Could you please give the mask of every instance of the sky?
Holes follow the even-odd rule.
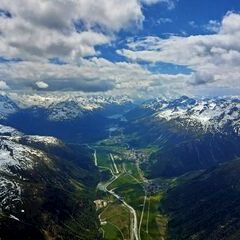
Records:
[[[110,0],[0,0],[0,90],[11,91],[15,90],[32,91],[79,91],[83,93],[95,94],[126,95],[139,98],[147,98],[164,96],[169,97],[182,95],[203,96],[240,95],[240,4],[238,0]]]

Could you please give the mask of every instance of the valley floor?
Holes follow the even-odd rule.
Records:
[[[150,193],[147,187],[149,185],[148,180],[144,178],[143,174],[139,166],[139,157],[145,156],[144,153],[134,149],[130,149],[126,144],[121,144],[117,143],[112,139],[110,138],[91,147],[93,151],[94,161],[96,165],[100,170],[103,176],[105,176],[98,185],[97,190],[97,194],[98,198],[95,202],[98,212],[101,225],[101,230],[105,240],[118,239],[141,240],[163,240],[164,238],[167,221],[166,217],[160,214],[159,207],[159,203],[163,193],[162,191],[154,191]]]

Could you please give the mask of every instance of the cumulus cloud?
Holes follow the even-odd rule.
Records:
[[[98,54],[95,49],[96,46],[110,43],[114,37],[114,33],[132,26],[140,26],[144,18],[141,10],[141,6],[138,0],[123,0],[119,1],[113,0],[70,0],[72,1],[58,0],[54,1],[48,0],[39,1],[29,0],[18,0],[14,1],[0,0],[0,9],[4,10],[0,16],[0,55],[11,57],[20,58],[24,60],[45,61],[50,58],[54,57],[58,57],[68,61],[76,61],[85,56],[93,56]],[[7,12],[9,16],[5,14]]]
[[[156,90],[153,82],[162,79],[170,79],[172,76],[154,74],[139,64],[135,63],[121,62],[112,62],[100,57],[96,46],[110,43],[115,40],[117,33],[122,30],[140,27],[144,19],[142,11],[142,4],[151,5],[159,2],[166,3],[169,7],[173,1],[160,0],[156,1],[123,0],[119,1],[115,0],[70,0],[72,1],[58,0],[53,1],[47,0],[40,1],[28,0],[17,0],[13,2],[6,0],[0,0],[0,7],[1,11],[0,20],[0,55],[10,60],[0,64],[0,78],[5,79],[1,84],[4,88],[19,89],[56,90],[71,90],[87,92],[110,92],[113,94],[118,92],[142,94]],[[63,64],[56,64],[50,59],[55,59]],[[11,61],[11,59],[18,59],[21,61]]]
[[[141,81],[150,80],[154,78],[151,73],[143,69],[139,64],[131,64],[124,62],[113,63],[105,59],[99,58],[92,58],[94,59],[86,60],[82,59],[80,64],[71,64],[59,65],[37,62],[21,62],[17,64],[13,64],[9,63],[0,65],[0,76],[5,79],[7,78],[10,86],[21,88],[22,87],[31,87],[33,82],[43,83],[47,84],[50,89],[55,88],[60,90],[65,88],[75,90],[80,90],[83,88],[88,88],[85,86],[95,86],[99,85],[100,91],[111,88],[112,85],[120,85],[124,82],[129,82],[129,86],[135,82],[141,83]],[[101,86],[105,84],[105,88]]]
[[[39,82],[36,82],[37,87],[41,89],[45,89],[48,88],[48,84],[42,81],[37,81]]]
[[[46,86],[48,91],[55,90],[70,90],[88,92],[98,92],[116,95],[123,93],[135,96],[152,96],[162,93],[169,94],[178,86],[182,86],[185,81],[190,81],[189,76],[182,75],[154,74],[140,65],[136,63],[118,62],[114,63],[105,59],[96,57],[91,59],[82,59],[79,64],[71,64],[59,65],[41,62],[20,62],[16,64],[10,63],[0,64],[0,78],[7,79],[7,84],[14,89],[42,89]]]
[[[5,81],[0,80],[0,90],[8,90],[9,88],[9,86],[7,85]]]
[[[137,40],[132,40],[127,44],[128,48],[116,51],[120,54],[134,61],[163,62],[187,66],[193,70],[192,79],[189,83],[194,85],[210,83],[223,87],[232,87],[240,89],[240,71],[239,67],[240,61],[240,14],[231,12],[228,12],[223,19],[217,33],[206,35],[197,35],[184,37],[180,36],[172,36],[168,39],[164,39],[156,37],[148,37]]]
[[[196,72],[194,73],[193,73],[192,77],[189,82],[191,84],[196,85],[200,85],[212,82],[216,81],[215,80],[214,76],[211,76],[213,75],[207,72]]]

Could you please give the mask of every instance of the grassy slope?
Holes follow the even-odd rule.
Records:
[[[22,195],[22,205],[10,210],[4,209],[3,213],[0,217],[0,238],[4,240],[16,239],[20,237],[23,239],[79,239],[85,240],[100,239],[98,228],[99,228],[94,203],[93,205],[94,194],[93,196],[95,186],[97,179],[88,171],[89,165],[85,169],[81,166],[84,159],[89,157],[84,150],[75,152],[69,148],[64,149],[46,149],[46,152],[52,160],[54,164],[48,165],[43,163],[38,165],[33,171],[19,172],[26,180],[18,180],[21,185],[23,190]],[[9,214],[12,214],[22,220],[19,222],[9,218]],[[25,209],[25,213],[21,213],[20,209]],[[38,147],[43,149],[43,145]],[[91,173],[96,171],[91,169]]]
[[[240,183],[239,179],[240,173],[240,160],[236,160],[207,171],[196,177],[178,186],[170,191],[163,203],[163,208],[170,216],[168,235],[169,239],[180,240],[186,239],[207,240],[236,240],[240,238],[240,234],[239,230],[240,224]]]
[[[179,176],[186,173],[186,172],[209,168],[215,166],[219,163],[225,162],[234,159],[235,156],[240,156],[240,149],[239,147],[240,141],[239,137],[234,134],[225,135],[220,133],[212,134],[209,132],[206,133],[198,128],[190,129],[186,129],[185,127],[181,127],[177,121],[167,121],[156,119],[151,115],[147,115],[142,118],[133,119],[133,120],[129,122],[125,129],[125,133],[129,136],[129,144],[136,147],[145,147],[151,144],[158,146],[159,149],[150,157],[150,161],[146,162],[142,167],[150,178],[166,177],[166,178]]]

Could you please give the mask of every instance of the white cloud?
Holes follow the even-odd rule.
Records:
[[[154,74],[140,65],[135,63],[120,62],[114,63],[102,58],[93,58],[89,60],[83,60],[78,64],[72,64],[58,65],[40,62],[20,62],[16,64],[12,63],[0,64],[0,79],[6,79],[7,84],[14,89],[41,89],[46,88],[49,90],[71,90],[87,92],[105,92],[116,95],[123,93],[135,96],[152,96],[164,93],[166,95],[174,91],[186,81],[190,81],[189,76],[181,75]]]
[[[163,3],[167,5],[168,9],[170,9],[170,10],[176,7],[175,6],[177,0],[141,0],[142,3],[147,5],[151,5],[159,3]]]
[[[210,32],[215,32],[215,33],[219,32],[219,31],[221,27],[221,23],[218,21],[214,20],[210,20],[209,23],[204,26],[205,29]]]
[[[9,88],[9,86],[7,85],[5,81],[0,81],[0,90],[8,90]]]
[[[61,0],[44,0],[40,1],[28,0],[14,0],[16,1],[0,0],[0,8],[10,13],[12,17],[0,17],[0,55],[24,59],[24,60],[45,61],[49,58],[58,57],[68,61],[78,61],[81,57],[98,55],[95,49],[95,46],[110,43],[114,37],[114,33],[132,26],[140,26],[144,18],[141,10],[141,6],[138,0],[123,0],[119,1],[113,0],[73,0],[69,1]],[[79,28],[76,24],[81,25],[82,29]]]
[[[172,36],[168,39],[164,39],[156,37],[148,37],[135,41],[130,41],[128,44],[128,49],[117,50],[118,53],[134,61],[138,61],[142,60],[150,62],[166,62],[174,64],[187,66],[191,68],[195,73],[192,74],[192,79],[189,83],[198,84],[210,83],[217,87],[236,88],[240,89],[240,70],[239,66],[240,62],[240,14],[230,12],[225,15],[222,21],[218,32],[210,35],[198,35],[185,37],[179,36]]]
[[[168,18],[160,18],[155,22],[160,25],[162,24],[171,23],[173,22],[172,19]]]
[[[41,89],[45,89],[48,88],[48,84],[42,81],[37,81],[39,82],[36,82],[37,87]]]
[[[113,94],[122,93],[130,93],[136,96],[147,95],[152,96],[161,92],[167,95],[178,93],[186,94],[193,91],[193,85],[208,83],[216,84],[220,82],[219,86],[225,86],[229,87],[232,83],[239,84],[239,74],[240,52],[239,14],[228,13],[224,18],[216,34],[185,37],[172,36],[168,39],[163,39],[156,37],[147,37],[138,41],[129,41],[127,49],[117,51],[132,60],[143,60],[151,62],[156,62],[160,61],[189,66],[196,72],[190,75],[179,74],[172,75],[153,73],[143,66],[137,63],[121,62],[114,63],[103,58],[100,58],[96,46],[110,44],[117,39],[116,35],[119,31],[139,27],[144,20],[142,9],[143,5],[150,5],[160,3],[165,4],[169,9],[174,8],[176,1],[168,0],[71,0],[43,0],[39,1],[33,0],[0,0],[0,8],[7,11],[0,14],[0,55],[8,59],[19,58],[25,60],[17,63],[12,62],[0,64],[0,88],[25,89],[76,90],[87,92],[101,91]],[[58,58],[68,64],[62,65],[51,64],[47,61],[51,58]],[[160,19],[161,22],[171,22],[171,19]],[[213,22],[208,24],[213,26]]]
[[[108,44],[116,40],[116,36],[119,31],[128,29],[141,27],[144,18],[142,10],[143,4],[148,5],[159,3],[163,3],[169,8],[174,8],[174,1],[170,0],[146,0],[142,1],[138,0],[71,0],[67,1],[63,0],[43,0],[39,1],[33,0],[0,0],[0,9],[4,10],[0,16],[0,56],[4,56],[7,59],[15,58],[23,60],[19,62],[8,62],[0,64],[0,79],[5,80],[0,82],[0,88],[24,89],[71,90],[77,90],[85,92],[94,92],[96,91],[116,93],[131,93],[137,95],[141,95],[158,90],[157,84],[162,85],[161,81],[165,79],[175,79],[176,76],[154,74],[139,64],[124,62],[118,62],[114,63],[103,58],[97,58],[98,54],[96,46]],[[49,63],[49,59],[58,59],[67,64],[59,65]]]
[[[137,0],[123,0],[119,1],[113,0],[72,0],[68,1],[62,0],[44,0],[40,1],[30,0],[16,0],[13,2],[6,0],[1,0],[0,8],[9,11],[13,16],[22,18],[26,21],[39,26],[66,31],[73,27],[72,22],[80,20],[84,23],[84,25],[90,28],[92,27],[99,26],[112,31],[118,31],[132,24],[135,24],[144,19],[141,10],[141,6]]]
[[[192,28],[197,28],[198,26],[195,21],[190,21],[189,24]]]

